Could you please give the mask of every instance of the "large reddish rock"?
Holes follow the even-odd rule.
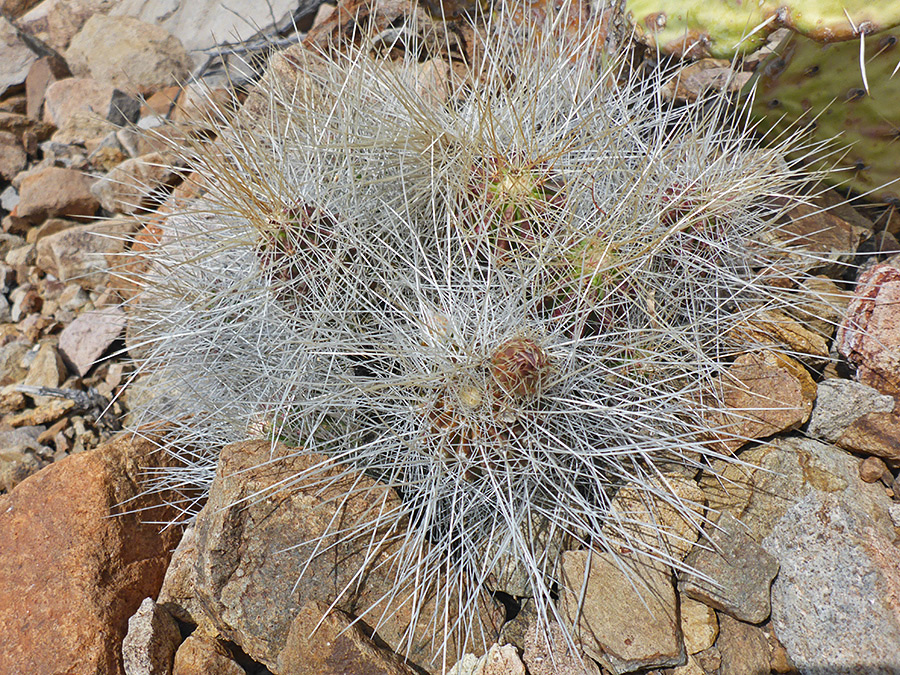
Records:
[[[77,170],[54,167],[48,167],[24,178],[20,187],[20,200],[13,215],[37,224],[51,216],[89,217],[96,213],[99,203],[90,189],[94,179]]]
[[[157,595],[172,551],[181,536],[178,527],[160,530],[160,526],[144,521],[166,521],[177,517],[172,509],[160,506],[160,496],[146,493],[139,480],[147,468],[165,457],[152,441],[122,435],[98,449],[64,458],[18,484],[8,495],[0,496],[0,539],[3,543],[0,559],[0,673],[112,675],[122,673],[121,645],[129,620],[145,598]]]
[[[896,397],[900,394],[900,268],[887,264],[877,264],[860,276],[854,296],[849,305],[847,317],[841,325],[836,338],[837,347],[841,354],[857,366],[857,381]]]

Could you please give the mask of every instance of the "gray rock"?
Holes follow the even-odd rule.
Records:
[[[841,435],[856,419],[870,412],[891,412],[895,404],[893,397],[881,393],[869,386],[845,379],[831,378],[820,382],[817,387],[817,397],[807,429],[808,436],[833,443],[837,442]]]
[[[7,211],[11,211],[16,207],[20,200],[17,190],[11,185],[8,186],[0,192],[0,208]]]
[[[685,663],[686,657],[677,610],[676,596],[669,568],[648,559],[635,560],[623,557],[615,559],[609,554],[584,551],[568,551],[563,554],[562,565],[561,615],[586,654],[598,661],[616,675],[644,668],[675,666]]]
[[[241,42],[270,27],[274,18],[277,24],[286,24],[300,3],[296,0],[274,0],[264,3],[253,0],[232,0],[225,8],[220,0],[196,0],[189,2],[182,0],[123,0],[109,13],[114,16],[118,15],[135,17],[142,21],[160,26],[179,39],[190,54],[196,67],[207,59],[203,52],[223,42]],[[309,2],[311,12],[319,3]]]
[[[173,618],[156,604],[152,598],[145,598],[137,611],[128,621],[128,631],[122,644],[123,666],[126,675],[170,675],[175,653],[181,641],[181,635],[178,627]]]
[[[781,561],[781,572],[772,589],[772,625],[778,638],[801,673],[811,675],[838,671],[843,675],[884,675],[900,673],[900,567],[900,550],[894,543],[893,527],[888,531],[875,527],[864,511],[838,494],[813,490],[789,509],[762,544]],[[890,504],[882,492],[885,516]]]
[[[685,560],[685,564],[690,570],[679,575],[679,589],[689,597],[723,611],[740,620],[752,623],[760,623],[768,617],[771,609],[770,600],[770,586],[779,569],[778,562],[747,534],[740,522],[727,512],[720,517],[716,527],[710,532],[704,545],[695,547]]]
[[[23,84],[31,66],[39,57],[23,40],[14,26],[4,17],[0,15],[0,64],[4,64],[0,68],[0,97],[9,89]]]
[[[118,307],[110,307],[81,314],[60,333],[59,350],[74,372],[83,377],[110,346],[124,331],[127,319],[123,310]]]

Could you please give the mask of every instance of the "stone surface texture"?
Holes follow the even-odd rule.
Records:
[[[24,178],[20,187],[20,200],[15,212],[18,217],[36,223],[53,216],[90,217],[96,213],[99,203],[90,190],[93,180],[80,171],[56,167],[48,167]]]
[[[686,658],[677,611],[676,595],[668,568],[648,560],[635,561],[627,558],[613,559],[610,554],[591,554],[586,551],[568,551],[563,554],[562,571],[561,613],[584,652],[616,675],[644,668],[682,665]]]
[[[393,585],[392,572],[384,568],[397,542],[387,541],[370,561],[364,586],[351,595],[342,592],[353,583],[369,540],[339,543],[325,554],[314,557],[298,583],[297,574],[309,560],[314,546],[305,543],[323,537],[330,543],[329,524],[339,521],[345,528],[383,509],[390,509],[397,497],[393,492],[364,477],[346,475],[319,491],[294,483],[289,490],[273,490],[281,481],[292,480],[327,460],[318,455],[302,455],[278,445],[274,450],[268,441],[251,441],[227,447],[222,454],[207,504],[197,518],[190,544],[176,555],[158,602],[175,616],[223,633],[248,655],[278,673],[299,638],[292,627],[302,611],[320,612],[321,604],[308,611],[309,603],[323,603],[347,614],[371,620],[381,641],[407,652],[403,636],[410,619],[410,607],[399,597],[388,607],[382,601]],[[409,661],[428,671],[441,661],[438,651],[440,640],[427,625],[420,625],[408,647]],[[484,625],[476,634],[497,635],[502,618],[501,610],[485,601],[478,614]],[[319,480],[343,472],[337,468],[324,468],[313,471]],[[419,610],[426,616],[434,609],[427,604]],[[447,653],[454,654],[457,646],[450,642]]]
[[[778,561],[747,535],[741,523],[726,511],[719,519],[717,525],[708,533],[709,541],[703,546],[696,546],[685,560],[685,566],[692,571],[682,573],[679,578],[679,590],[692,598],[729,614],[740,620],[750,623],[760,623],[768,617],[771,609],[770,600],[770,586],[779,569]]]
[[[808,436],[832,443],[836,442],[845,431],[854,421],[870,412],[891,412],[896,404],[893,397],[881,393],[872,387],[849,380],[830,378],[818,383],[816,400],[807,429]]]
[[[900,551],[894,541],[893,532],[879,531],[855,505],[844,502],[838,494],[819,491],[812,491],[789,509],[762,544],[781,561],[781,571],[772,588],[772,625],[777,637],[798,669],[804,673],[832,671],[848,675],[886,675],[900,672]]]
[[[836,342],[839,352],[857,367],[857,380],[887,394],[900,396],[900,268],[889,264],[877,264],[859,277],[854,295],[848,307],[848,314],[838,331]]]
[[[0,634],[4,635],[0,659],[1,673],[66,673],[92,675],[118,675],[122,670],[120,645],[126,633],[128,621],[144,599],[158,592],[169,558],[179,536],[178,527],[165,530],[143,521],[171,519],[176,513],[164,508],[141,514],[139,510],[160,507],[157,496],[142,494],[140,480],[145,469],[161,459],[153,442],[123,436],[95,450],[64,458],[20,483],[9,494],[0,496],[0,539],[3,543],[3,554],[0,558]]]
[[[122,643],[123,665],[125,675],[164,675],[171,672],[175,652],[181,642],[180,630],[172,617],[156,605],[152,598],[145,598],[138,610],[128,621],[128,631]]]
[[[38,59],[38,55],[32,50],[20,36],[13,24],[4,17],[0,15],[0,65],[0,97],[11,88],[24,84],[31,65]]]
[[[178,39],[160,26],[144,22],[132,17],[94,14],[84,24],[81,29],[72,39],[65,56],[73,73],[79,76],[90,76],[97,80],[110,83],[123,90],[135,93],[152,93],[158,89],[185,81],[190,72],[192,65],[190,58]]]
[[[88,373],[95,363],[124,331],[127,320],[125,312],[119,307],[110,307],[81,314],[60,333],[59,347],[62,356],[77,374],[82,376]]]

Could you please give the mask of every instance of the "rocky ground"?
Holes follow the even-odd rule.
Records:
[[[232,14],[214,2],[172,3],[167,13],[152,4],[127,0],[1,1],[0,37],[0,469],[0,673],[439,673],[427,635],[418,635],[405,661],[392,652],[405,627],[403,608],[397,608],[374,642],[353,619],[354,605],[329,611],[329,568],[293,587],[303,550],[272,556],[317,533],[316,519],[288,499],[236,507],[235,502],[274,483],[303,459],[284,462],[275,473],[250,470],[238,482],[226,476],[256,464],[269,445],[251,442],[225,451],[208,506],[190,528],[159,526],[179,516],[164,498],[142,491],[143,472],[166,461],[151,441],[119,432],[129,413],[130,354],[141,348],[127,333],[128,253],[154,214],[191,195],[166,147],[139,131],[196,118],[202,101],[195,86],[178,87],[193,71],[225,97],[222,65],[265,47],[295,42],[292,20],[309,29],[316,3],[251,3]],[[787,673],[900,673],[900,408],[900,256],[895,255],[900,218],[880,210],[841,208],[796,222],[797,234],[823,257],[819,291],[846,304],[847,317],[825,315],[823,307],[805,306],[795,317],[775,316],[785,343],[819,358],[813,371],[789,359],[740,358],[730,367],[764,383],[756,392],[732,391],[734,408],[752,408],[776,396],[784,408],[760,412],[740,433],[761,441],[741,449],[742,465],[720,467],[732,489],[709,475],[692,475],[683,481],[686,498],[708,505],[719,526],[710,535],[718,550],[685,546],[686,564],[696,573],[676,575],[662,567],[641,570],[643,590],[631,586],[616,567],[593,563],[581,622],[582,646],[596,672],[659,672],[676,675]],[[450,672],[488,675],[580,673],[557,635],[538,636],[527,597],[508,607],[485,606],[485,622],[500,629],[497,643],[486,656],[468,655]],[[585,553],[566,553],[563,576],[585,579]],[[855,250],[863,254],[851,280],[836,262]],[[829,342],[804,328],[842,323]],[[326,5],[317,16],[319,35],[335,28]],[[210,34],[229,38],[234,47],[219,49]],[[372,593],[387,580],[371,578]]]

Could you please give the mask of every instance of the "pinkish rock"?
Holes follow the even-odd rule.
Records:
[[[174,519],[178,514],[152,493],[144,493],[140,482],[146,470],[166,457],[153,442],[124,435],[102,447],[57,461],[17,485],[9,494],[0,496],[0,540],[4,549],[0,561],[0,633],[3,644],[0,654],[0,673],[60,673],[100,675],[119,675],[122,671],[121,643],[125,635],[128,618],[133,615],[144,598],[156,595],[179,534],[177,528],[163,529],[147,521]]]
[[[44,110],[44,120],[59,128],[65,127],[75,115],[95,117],[111,122],[114,126],[121,126],[128,122],[136,122],[140,107],[138,100],[104,82],[89,78],[67,78],[55,82],[49,85],[45,93]]]
[[[39,268],[54,275],[63,282],[72,281],[84,287],[95,287],[103,285],[109,280],[109,258],[117,256],[123,251],[127,238],[138,224],[135,220],[112,219],[105,221],[100,221],[86,225],[68,228],[40,239],[36,245],[37,256],[36,263]],[[114,264],[120,264],[120,260],[115,260]]]
[[[51,216],[90,217],[96,213],[99,203],[90,190],[93,179],[79,171],[55,167],[48,167],[29,176],[22,181],[20,188],[20,201],[16,208],[15,216],[37,224]]]
[[[74,73],[81,76],[89,76],[131,92],[149,94],[157,90],[186,80],[192,67],[192,61],[179,40],[159,26],[142,22],[131,17],[94,14],[86,22],[72,40],[65,54],[66,59]]]
[[[26,114],[31,119],[37,120],[41,118],[46,89],[55,82],[71,76],[68,66],[62,58],[56,55],[49,55],[39,59],[32,64],[26,79]]]
[[[114,6],[119,4],[119,0],[44,0],[38,3],[29,2],[33,7],[19,19],[18,23],[21,28],[41,40],[60,53],[66,49],[72,38],[81,28],[90,16],[100,13],[106,13]]]
[[[25,168],[27,161],[27,156],[18,138],[12,133],[0,131],[0,180],[11,180],[19,172]]]
[[[850,303],[847,316],[838,330],[836,341],[839,352],[857,367],[857,380],[889,395],[900,395],[900,269],[890,264],[877,264],[860,276],[854,296]]]
[[[110,346],[124,331],[127,319],[123,310],[118,307],[110,307],[81,314],[60,333],[59,349],[63,357],[70,365],[73,371],[83,377]]]

